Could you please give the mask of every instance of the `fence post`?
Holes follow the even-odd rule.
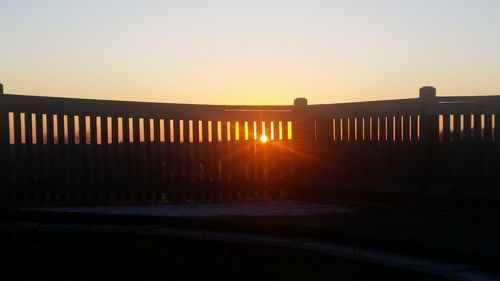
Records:
[[[435,155],[438,151],[434,148],[439,140],[439,117],[437,109],[437,105],[438,103],[436,95],[436,89],[431,86],[426,86],[421,88],[420,89],[419,93],[420,111],[420,141],[422,145],[421,162],[422,188],[423,188],[422,192],[426,192],[433,181],[434,177],[433,172],[435,169],[437,157]]]
[[[307,105],[307,98],[296,98],[294,101],[294,105],[292,111],[292,121],[293,127],[292,132],[293,166],[293,185],[299,187],[307,186],[311,179],[312,166],[310,162],[312,158],[312,148],[314,144],[314,118],[312,118],[311,113]]]
[[[3,90],[3,86],[4,85],[0,84],[0,157],[3,157],[0,161],[0,206],[6,204],[6,194],[8,190],[9,182],[9,169],[7,161],[8,161],[9,157],[8,153],[9,149],[8,147],[9,143],[9,120],[8,113],[5,102],[5,98]]]
[[[292,123],[293,125],[293,142],[303,145],[310,137],[311,124],[310,115],[307,108],[307,98],[294,98],[293,117]]]

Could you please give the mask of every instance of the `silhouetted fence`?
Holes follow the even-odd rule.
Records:
[[[419,98],[414,99],[323,105],[307,105],[306,99],[296,99],[294,106],[228,106],[172,104],[75,99],[10,95],[0,95],[1,116],[0,133],[2,153],[2,193],[8,198],[27,197],[37,202],[43,196],[65,197],[69,200],[78,200],[82,196],[103,200],[108,196],[122,195],[148,197],[150,193],[165,198],[166,194],[175,193],[192,198],[200,194],[210,194],[210,198],[257,197],[265,198],[286,189],[329,188],[347,184],[396,185],[403,189],[405,185],[430,186],[434,184],[469,184],[473,188],[500,183],[500,117],[500,97],[436,97],[434,87],[423,87]]]
[[[434,185],[467,185],[474,189],[484,186],[498,186],[500,182],[500,128],[500,96],[462,97],[436,97],[435,89],[431,87],[423,87],[418,99],[395,100],[329,105],[315,105],[307,106],[307,128],[316,128],[305,134],[304,142],[309,143],[307,135],[315,140],[311,150],[321,165],[312,166],[313,171],[312,176],[318,185],[322,184],[333,185],[338,182],[365,183],[400,186],[415,185],[427,187]],[[318,167],[322,168],[318,174]]]

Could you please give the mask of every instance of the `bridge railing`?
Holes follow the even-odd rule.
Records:
[[[410,185],[429,187],[438,184],[496,186],[500,184],[500,96],[466,97],[436,97],[434,87],[423,87],[419,98],[411,99],[320,105],[307,105],[306,99],[297,99],[293,106],[236,106],[151,103],[8,95],[0,94],[0,138],[3,156],[1,181],[5,194],[84,193],[203,192],[260,192],[260,196],[282,189],[329,188],[352,184],[383,186],[395,185],[402,189]]]

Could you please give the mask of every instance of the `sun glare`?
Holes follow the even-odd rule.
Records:
[[[268,137],[265,135],[261,135],[260,140],[259,138],[260,142],[265,143],[269,142],[268,141]]]

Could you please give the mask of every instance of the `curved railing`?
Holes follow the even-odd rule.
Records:
[[[336,104],[310,105],[303,99],[297,99],[294,106],[247,106],[199,105],[135,102],[25,96],[5,94],[0,95],[0,137],[3,159],[1,180],[5,195],[20,194],[37,196],[42,193],[59,194],[89,194],[101,197],[105,194],[124,193],[131,194],[181,192],[213,192],[212,196],[269,196],[279,190],[314,188],[332,188],[344,184],[397,185],[401,188],[406,185],[429,186],[435,184],[453,184],[498,185],[500,181],[500,96],[436,97],[434,88],[423,87],[419,98],[411,99]]]

